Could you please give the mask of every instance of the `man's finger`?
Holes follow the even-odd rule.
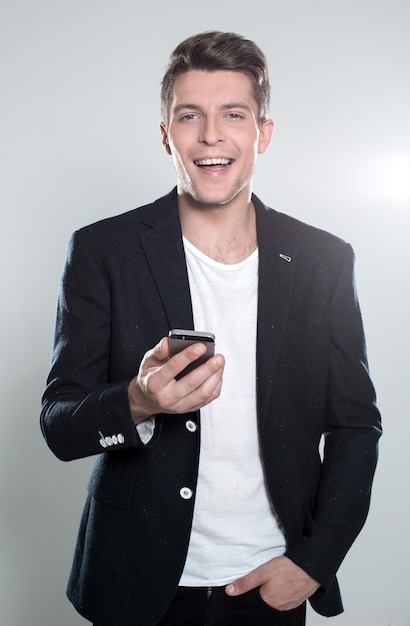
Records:
[[[251,572],[247,575],[236,580],[232,583],[228,584],[225,589],[226,593],[231,596],[236,596],[241,595],[263,584],[264,582],[261,575],[259,568],[258,568]]]
[[[168,339],[167,337],[163,337],[156,346],[155,345],[152,351],[153,355],[153,356],[161,362],[166,360],[169,356],[169,348]]]
[[[181,373],[184,369],[203,355],[206,351],[206,346],[202,343],[195,343],[174,355],[171,359],[169,364],[170,368],[173,373],[174,377]]]

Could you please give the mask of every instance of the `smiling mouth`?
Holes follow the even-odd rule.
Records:
[[[227,166],[231,165],[234,161],[233,159],[223,158],[209,158],[207,159],[199,159],[194,161],[195,165],[199,167],[222,166]]]

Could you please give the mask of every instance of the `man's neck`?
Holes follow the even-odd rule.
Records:
[[[230,264],[238,263],[250,256],[257,246],[256,221],[255,208],[252,202],[242,203],[236,203],[220,206],[193,206],[185,202],[180,197],[178,204],[183,236],[206,255],[221,263]]]

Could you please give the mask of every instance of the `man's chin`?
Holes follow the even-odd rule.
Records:
[[[235,202],[242,193],[239,191],[235,193],[225,194],[213,194],[189,193],[182,193],[181,195],[187,204],[188,204],[193,208],[200,210],[213,210],[223,208],[228,206]]]

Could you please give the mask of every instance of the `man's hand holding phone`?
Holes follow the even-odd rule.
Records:
[[[184,370],[178,373],[175,377],[178,380],[208,360],[214,355],[215,345],[215,336],[211,333],[180,329],[174,329],[169,332],[169,354],[171,358],[191,345],[198,343],[204,344],[206,351],[194,361],[189,364]]]
[[[165,337],[152,349],[145,354],[137,376],[129,382],[128,394],[133,421],[138,424],[148,417],[160,413],[179,414],[198,410],[218,397],[221,389],[224,364],[224,359],[221,354],[213,355],[213,336],[209,333],[194,333],[194,331],[177,330],[171,331],[169,337]],[[172,355],[170,349],[172,343]]]

